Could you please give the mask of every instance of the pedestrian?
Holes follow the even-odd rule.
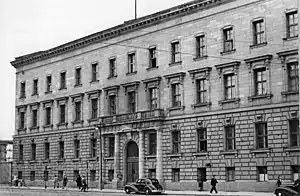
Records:
[[[277,187],[280,187],[282,183],[281,176],[278,176],[278,179],[276,183]]]
[[[76,180],[77,186],[79,189],[80,190],[82,186],[82,180],[80,176],[81,175],[78,175]]]
[[[58,179],[57,175],[54,175],[54,180],[53,178],[54,184],[53,182],[54,188],[54,189],[59,187],[58,183]]]
[[[64,174],[63,181],[63,187],[62,188],[64,189],[66,187],[68,180],[67,176],[65,175]]]
[[[81,193],[82,191],[86,192],[87,184],[85,176],[83,176],[82,179],[82,184]]]
[[[211,185],[212,187],[210,193],[214,192],[213,191],[213,190],[217,193],[218,193],[216,187],[216,186],[218,182],[215,177],[215,175],[213,175],[213,178],[211,180]]]

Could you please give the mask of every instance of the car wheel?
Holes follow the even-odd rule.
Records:
[[[151,193],[151,191],[147,188],[145,191],[146,196],[147,195],[150,195]]]
[[[131,190],[130,192],[130,188],[125,188],[125,192],[126,194],[130,194]]]

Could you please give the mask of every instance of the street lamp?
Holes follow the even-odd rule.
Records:
[[[99,151],[100,149],[99,158],[99,186],[101,191],[102,189],[102,137],[101,128],[102,124],[100,122],[99,125],[95,128],[98,133],[99,130],[99,136],[100,144]]]

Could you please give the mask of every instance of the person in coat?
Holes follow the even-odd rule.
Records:
[[[54,188],[54,189],[59,187],[58,180],[58,179],[57,175],[54,175],[54,180],[53,178],[54,184],[53,182]]]
[[[277,187],[280,187],[282,183],[281,176],[278,176],[278,179],[276,183]]]
[[[218,182],[215,177],[215,175],[213,175],[213,178],[211,180],[211,185],[212,187],[210,192],[211,194],[214,190],[217,194],[218,193],[216,187],[216,186]]]
[[[83,176],[82,179],[82,184],[81,193],[82,191],[86,192],[87,186],[87,182],[85,176]]]
[[[82,186],[82,180],[80,176],[81,175],[78,175],[76,180],[77,186],[79,189],[80,190]]]
[[[68,180],[67,176],[65,175],[64,174],[63,181],[63,187],[62,188],[64,189],[66,187]]]

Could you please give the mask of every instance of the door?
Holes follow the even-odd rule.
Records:
[[[126,170],[126,177],[127,182],[134,182],[138,179],[139,169],[138,165],[139,163],[138,151],[138,147],[136,143],[134,141],[130,141],[127,145],[127,158],[126,165],[127,163]]]

